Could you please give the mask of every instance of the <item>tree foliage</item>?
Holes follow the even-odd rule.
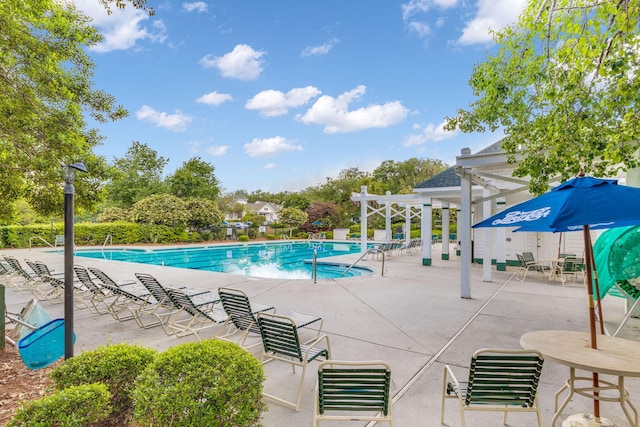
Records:
[[[128,210],[122,208],[114,207],[107,207],[102,210],[102,212],[98,215],[97,220],[99,223],[110,222],[127,221],[129,218],[129,214]]]
[[[147,12],[152,17],[155,13],[154,9],[147,6],[147,0],[98,0],[105,8],[110,15],[111,11],[111,4],[115,4],[116,7],[120,9],[124,9],[129,2],[133,7]]]
[[[448,168],[441,160],[433,159],[425,159],[411,158],[402,162],[396,162],[392,160],[383,161],[380,166],[375,169],[372,174],[372,180],[380,185],[384,192],[389,191],[393,194],[408,194],[413,192],[413,188],[419,183],[424,181]]]
[[[196,230],[200,230],[212,225],[219,225],[223,219],[223,216],[216,203],[209,199],[193,197],[186,200],[186,205],[189,215],[187,223],[190,227]]]
[[[640,27],[640,3],[629,0],[530,0],[517,24],[494,34],[498,47],[497,53],[475,67],[469,82],[477,98],[467,110],[459,110],[457,116],[447,119],[447,128],[473,132],[503,128],[506,134],[502,145],[514,163],[518,152],[524,157],[513,172],[516,177],[530,175],[531,191],[538,194],[546,191],[549,179],[556,176],[566,179],[577,174],[580,169],[595,176],[605,176],[615,174],[622,169],[636,167],[637,140],[640,136],[638,105],[640,101],[640,56],[638,50]]]
[[[308,215],[303,211],[297,208],[289,207],[281,210],[279,214],[279,222],[284,225],[295,228],[305,223],[308,219]]]
[[[134,141],[123,158],[116,158],[113,164],[111,181],[106,187],[109,202],[117,207],[128,208],[135,203],[148,196],[165,192],[165,188],[162,175],[168,160],[160,156],[146,144]]]
[[[145,224],[153,224],[173,226],[181,226],[187,224],[190,218],[189,210],[185,201],[175,196],[167,194],[155,194],[147,197],[135,203],[131,208],[130,215],[132,221]]]
[[[334,202],[327,202],[315,201],[305,211],[308,216],[308,223],[318,222],[322,223],[322,227],[326,229],[334,228],[342,224],[339,206]]]
[[[214,173],[215,169],[213,165],[203,161],[199,158],[193,158],[183,163],[181,167],[177,169],[173,175],[167,178],[167,183],[171,193],[181,198],[197,197],[212,200],[216,200],[220,192],[218,180]]]
[[[99,198],[99,186],[105,175],[104,160],[96,157],[92,150],[101,140],[100,135],[86,127],[85,113],[99,122],[118,119],[127,115],[127,111],[116,103],[111,95],[92,88],[93,64],[85,49],[100,42],[102,38],[95,28],[91,26],[89,18],[80,13],[71,3],[52,0],[14,0],[0,2],[0,200],[9,201],[25,197],[38,212],[46,213],[62,209],[61,165],[84,160],[94,180],[79,175],[76,189],[78,206],[92,206]],[[11,215],[11,206],[4,202],[0,210],[0,217]]]

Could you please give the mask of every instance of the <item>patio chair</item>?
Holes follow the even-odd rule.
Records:
[[[34,286],[41,281],[37,274],[27,272],[22,266],[17,258],[6,255],[5,254],[3,257],[10,270],[11,274],[8,284],[22,294],[31,293]]]
[[[537,272],[540,277],[544,279],[545,277],[545,266],[540,264],[535,261],[531,252],[524,252],[521,254],[516,254],[518,260],[520,264],[520,269],[516,275],[516,279],[520,281],[524,281],[529,271],[533,271]]]
[[[245,347],[246,338],[261,338],[260,330],[257,323],[256,314],[263,312],[270,312],[275,314],[276,310],[274,306],[252,303],[244,292],[240,290],[222,287],[217,290],[224,309],[228,317],[216,338],[227,340],[232,336],[241,333],[237,343],[245,349],[249,349],[261,344],[261,341]],[[298,329],[315,324],[319,321],[317,332],[312,340],[318,337],[322,329],[323,319],[315,315],[297,312],[289,312],[286,316],[293,319]]]
[[[260,332],[255,315],[260,312],[270,312],[275,313],[275,307],[270,305],[266,305],[251,303],[246,293],[240,290],[222,287],[218,289],[218,294],[224,310],[228,317],[216,336],[218,338],[226,340],[237,333],[240,333],[240,337],[237,343],[243,347],[247,338],[252,337],[260,338]],[[251,348],[261,343],[258,343],[245,348]]]
[[[118,297],[109,304],[108,310],[114,319],[122,322],[134,319],[138,325],[144,328],[146,324],[142,323],[141,319],[138,318],[138,310],[148,305],[157,303],[145,288],[136,286],[135,284],[127,283],[119,283],[113,280],[101,270],[93,267],[88,267],[89,272],[95,276],[100,282],[94,282],[99,287],[105,288],[109,292]]]
[[[88,270],[84,267],[75,265],[74,270],[76,276],[86,289],[91,293],[91,297],[88,301],[90,305],[88,305],[89,310],[95,314],[100,314],[100,315],[109,313],[109,306],[118,296],[106,288],[98,286],[93,280]]]
[[[135,273],[135,276],[140,282],[154,297],[160,304],[165,304],[172,307],[174,304],[169,294],[168,290],[172,288],[179,289],[185,292],[191,297],[195,304],[199,306],[209,305],[220,301],[210,290],[187,288],[182,286],[180,287],[165,286],[158,281],[155,277],[149,274],[141,273]]]
[[[577,282],[578,278],[584,278],[585,269],[584,258],[580,258],[575,256],[568,256],[559,261],[559,268],[562,279],[563,286],[567,281],[566,276],[572,277],[574,285]]]
[[[302,369],[296,402],[286,400],[263,392],[264,397],[299,411],[302,394],[304,379],[308,363],[319,358],[331,359],[330,345],[328,336],[323,335],[306,344],[302,344],[299,338],[298,329],[293,319],[283,316],[261,312],[256,316],[261,335],[264,349],[261,358],[263,364],[276,360],[291,364],[293,372],[295,373],[295,366],[301,366]]]
[[[346,361],[328,360],[320,363],[318,374],[317,395],[315,400],[314,409],[313,427],[319,427],[321,420],[342,421],[367,421],[388,422],[391,427],[394,425],[393,416],[393,406],[390,394],[391,378],[391,370],[389,365],[382,361]]]
[[[36,297],[42,300],[47,300],[53,304],[64,303],[65,291],[65,280],[63,276],[48,276],[44,274],[41,276],[43,280],[41,284],[33,290]],[[89,301],[92,297],[91,293],[79,283],[73,283],[73,305],[78,309],[89,308]]]
[[[184,310],[181,304],[173,298],[169,292],[173,288],[162,285],[154,276],[143,273],[135,273],[136,277],[155,299],[156,304],[150,304],[140,308],[137,313],[138,316],[149,315],[156,317],[158,322],[146,325],[147,328],[160,324],[168,335],[175,333],[175,329],[169,327],[169,324],[177,319]],[[191,302],[196,306],[204,310],[206,307],[211,306],[219,301],[210,290],[194,289],[188,289],[184,287],[174,289],[179,289],[186,293],[191,298]]]
[[[227,320],[227,315],[217,302],[209,305],[197,305],[189,295],[184,290],[169,288],[168,292],[171,298],[181,310],[189,316],[184,319],[180,319],[176,315],[167,323],[167,328],[175,333],[176,336],[181,337],[191,334],[196,336],[200,341],[201,338],[198,332],[213,327],[221,325]]]
[[[458,382],[449,365],[445,365],[442,391],[441,424],[444,424],[445,404],[445,399],[458,399],[461,419],[461,426],[465,427],[465,411],[495,411],[504,413],[503,423],[507,424],[507,412],[536,412],[539,427],[542,427],[542,417],[536,394],[544,359],[540,352],[532,350],[510,349],[482,349],[475,352],[471,360],[468,382]]]

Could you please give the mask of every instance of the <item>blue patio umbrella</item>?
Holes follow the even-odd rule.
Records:
[[[513,231],[552,232],[583,231],[585,246],[585,256],[587,284],[587,290],[589,297],[589,313],[591,340],[591,348],[597,348],[595,312],[593,293],[597,285],[593,253],[589,230],[594,229],[603,229],[635,225],[640,225],[640,188],[618,185],[617,180],[587,177],[582,174],[554,188],[547,193],[504,210],[493,216],[474,225],[473,228],[492,227],[518,227]],[[594,416],[599,419],[599,401],[594,399]],[[593,373],[594,386],[598,386],[598,374]]]

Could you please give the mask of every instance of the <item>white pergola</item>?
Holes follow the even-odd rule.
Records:
[[[512,174],[515,164],[510,162],[499,141],[473,155],[469,148],[462,149],[453,169],[445,171],[449,179],[432,186],[416,187],[413,194],[399,195],[376,195],[367,193],[366,187],[362,187],[361,192],[352,194],[352,201],[361,203],[361,240],[362,250],[366,251],[366,241],[367,217],[374,214],[384,215],[386,219],[386,235],[387,241],[391,236],[390,226],[392,217],[405,209],[406,232],[404,237],[409,239],[410,225],[413,209],[421,214],[422,236],[423,243],[422,262],[425,267],[431,265],[432,208],[439,208],[443,210],[442,221],[443,236],[449,236],[449,219],[448,210],[454,208],[458,209],[457,222],[457,239],[460,245],[461,267],[461,298],[471,298],[470,276],[472,260],[472,221],[477,222],[492,215],[504,207],[507,197],[511,205],[532,197],[528,191],[529,182],[527,178],[513,178]],[[483,246],[483,281],[491,281],[492,255],[499,270],[506,269],[505,228],[484,229],[477,232],[475,237]],[[442,259],[449,259],[449,238],[442,238]],[[460,178],[452,181],[453,172]],[[496,242],[496,247],[491,248],[491,241]]]
[[[365,252],[367,248],[368,217],[374,215],[380,215],[385,217],[385,242],[391,241],[392,236],[391,223],[393,217],[403,217],[405,222],[404,238],[407,246],[411,239],[411,220],[419,217],[421,221],[422,257],[422,265],[431,265],[432,211],[433,207],[431,199],[420,194],[400,194],[392,195],[389,191],[385,195],[369,194],[366,186],[361,186],[361,193],[352,193],[351,200],[360,203],[361,209],[361,252]],[[443,214],[443,235],[449,236],[449,216]],[[449,238],[442,238],[443,255],[449,256]],[[435,206],[447,210],[450,206],[446,203]]]

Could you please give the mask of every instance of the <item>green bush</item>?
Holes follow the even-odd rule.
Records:
[[[111,396],[106,385],[99,383],[94,383],[70,387],[43,398],[25,403],[17,412],[13,419],[8,423],[6,427],[86,427],[106,419],[110,411],[109,404]]]
[[[242,235],[238,236],[238,241],[243,242],[248,242],[249,240],[249,236],[245,235]]]
[[[171,348],[160,354],[138,379],[133,393],[134,407],[134,420],[141,426],[167,426],[180,427],[185,426],[232,427],[257,426],[265,406],[262,400],[262,384],[265,378],[261,363],[251,354],[234,343],[218,340],[206,340],[199,342],[182,344]]]
[[[266,238],[268,239],[266,240],[276,240],[276,238],[275,234],[267,234]]]
[[[111,405],[113,409],[112,416],[117,417],[124,413],[129,413],[134,409],[130,395],[136,378],[157,356],[157,351],[139,346],[123,343],[103,346],[91,351],[87,351],[65,361],[51,372],[51,376],[57,389],[59,390],[74,386],[99,382],[107,386],[112,396]]]

